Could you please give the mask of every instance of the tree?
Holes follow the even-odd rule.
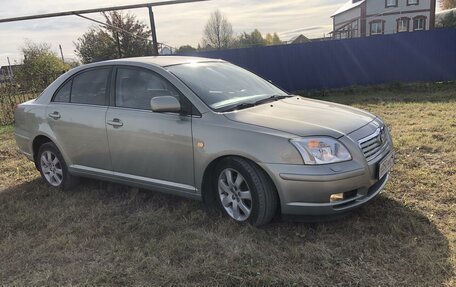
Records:
[[[193,52],[196,52],[197,50],[197,49],[189,45],[185,45],[180,47],[179,47],[176,52],[178,54]]]
[[[83,63],[89,63],[94,61],[120,58],[125,57],[131,57],[152,55],[152,44],[148,39],[150,32],[145,24],[137,20],[135,16],[129,13],[125,14],[117,11],[112,12],[102,13],[105,18],[106,26],[98,27],[92,27],[85,33],[74,43],[76,48],[75,51]]]
[[[269,45],[275,45],[282,44],[282,42],[277,33],[273,33],[273,34],[268,33],[265,38],[266,44]]]
[[[449,9],[456,8],[456,0],[440,0],[440,5],[443,11],[444,10]]]
[[[273,45],[282,44],[282,40],[281,40],[276,32],[273,34]]]
[[[273,43],[273,38],[272,34],[268,33],[265,37],[266,44],[268,45],[272,45]]]
[[[211,15],[205,27],[204,32],[202,43],[204,48],[209,46],[216,49],[225,49],[230,48],[233,43],[233,31],[231,23],[228,20],[225,15],[223,15],[217,8]]]
[[[74,43],[76,48],[75,51],[76,55],[80,58],[82,63],[90,63],[95,61],[100,60],[114,59],[119,57],[119,56],[116,50],[116,44],[107,32],[97,28],[92,27],[85,33]]]
[[[456,28],[456,13],[451,11],[441,16],[436,23],[436,27],[439,28]]]
[[[269,45],[275,45],[282,44],[282,42],[277,33],[273,33],[273,34],[268,33],[265,38],[266,44]]]
[[[55,52],[53,52],[50,45],[46,43],[34,43],[30,41],[26,41],[25,45],[22,47],[21,51],[24,57],[23,61],[17,70],[15,76],[16,81],[21,87],[32,90],[39,90],[43,89],[63,73],[69,70],[70,66],[62,62]]]
[[[245,32],[244,32],[239,36],[238,41],[238,46],[241,48],[245,48],[257,46],[264,46],[268,43],[267,42],[262,36],[261,32],[257,29],[256,29],[249,34]]]
[[[266,43],[262,36],[261,32],[257,29],[255,29],[251,34],[251,41],[253,46],[264,46]]]

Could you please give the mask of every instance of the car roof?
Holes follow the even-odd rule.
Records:
[[[164,67],[182,64],[191,63],[214,61],[221,62],[222,60],[206,58],[199,57],[179,56],[175,56],[171,55],[169,56],[149,56],[145,57],[127,58],[112,60],[101,62],[104,63],[113,63],[120,62],[124,63],[128,62],[133,63],[141,63],[150,64],[162,67]]]

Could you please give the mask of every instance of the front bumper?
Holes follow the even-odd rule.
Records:
[[[367,203],[376,197],[382,190],[386,184],[389,178],[389,173],[379,180],[371,175],[376,173],[375,167],[353,169],[345,172],[340,172],[314,174],[297,173],[297,169],[302,169],[298,166],[269,165],[263,168],[268,170],[277,188],[280,197],[282,214],[287,215],[299,215],[314,216],[335,215],[355,209]],[[350,197],[340,201],[330,202],[331,194],[344,193],[350,194]]]
[[[360,207],[372,200],[380,194],[389,179],[389,173],[366,190],[365,188],[355,189],[349,189],[348,192],[353,192],[354,196],[341,201],[322,203],[291,202],[282,207],[282,213],[289,215],[305,215],[314,216],[335,215],[347,212]],[[338,185],[338,181],[331,183]],[[337,192],[341,191],[339,188]]]
[[[281,206],[281,211],[283,215],[316,217],[338,215],[360,207],[368,203],[379,195],[389,179],[389,173],[378,179],[378,164],[393,151],[391,138],[388,137],[389,145],[387,149],[383,149],[374,159],[367,161],[360,149],[352,145],[363,134],[367,134],[371,131],[359,131],[359,135],[354,138],[350,135],[340,139],[346,146],[352,146],[351,152],[354,160],[338,163],[318,166],[273,164],[260,164],[273,180],[279,195]],[[331,195],[344,193],[343,199],[339,201],[331,201]]]

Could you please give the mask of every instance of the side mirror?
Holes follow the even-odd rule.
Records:
[[[150,104],[151,104],[151,108],[153,112],[161,113],[170,112],[180,112],[181,110],[181,106],[179,102],[175,97],[169,96],[158,96],[160,97],[156,97],[152,98]]]

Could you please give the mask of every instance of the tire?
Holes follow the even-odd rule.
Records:
[[[50,186],[64,190],[68,190],[77,185],[78,181],[77,177],[73,176],[69,173],[68,168],[60,152],[56,146],[51,141],[40,146],[36,160],[36,164],[39,170],[42,177],[46,182]]]
[[[278,197],[274,186],[266,173],[254,164],[244,159],[235,157],[230,157],[221,161],[217,166],[214,173],[214,189],[218,204],[223,213],[238,223],[242,223],[247,222],[254,226],[261,226],[271,221],[274,216],[277,209]]]

